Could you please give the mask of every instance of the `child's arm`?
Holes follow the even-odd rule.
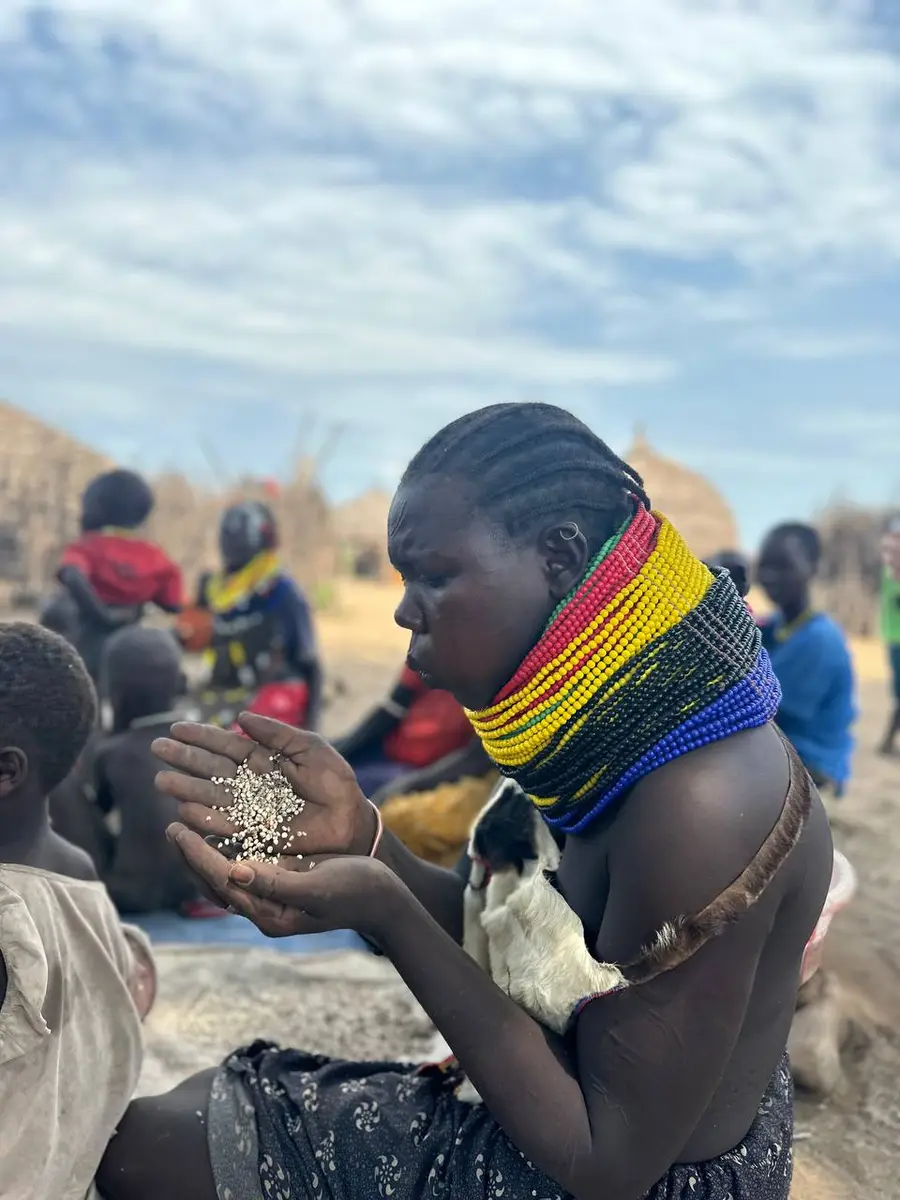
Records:
[[[166,612],[174,614],[181,612],[184,606],[184,587],[182,574],[179,566],[169,559],[165,559],[165,567],[159,588],[155,597],[156,606]]]
[[[85,574],[76,566],[63,564],[58,574],[59,581],[67,590],[75,602],[82,616],[86,616],[93,624],[99,624],[111,630],[133,623],[134,617],[134,607],[112,609],[100,600]]]
[[[412,672],[405,667],[403,672],[389,695],[353,729],[342,737],[333,741],[334,748],[345,758],[351,758],[380,745],[384,740],[403,720],[416,694]]]
[[[123,922],[122,931],[130,949],[133,965],[128,980],[128,988],[142,1022],[152,1009],[156,997],[157,985],[157,971],[149,940],[141,929]]]

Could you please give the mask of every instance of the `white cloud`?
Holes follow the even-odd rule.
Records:
[[[673,378],[711,337],[717,349],[802,361],[880,353],[883,335],[808,325],[793,311],[812,295],[897,275],[900,258],[900,69],[853,3],[655,0],[570,0],[497,5],[480,0],[307,0],[248,5],[244,0],[51,0],[38,17],[25,0],[0,5],[0,87],[6,88],[5,187],[0,200],[0,337],[48,347],[82,341],[123,363],[129,351],[154,364],[185,359],[212,364],[223,391],[230,370],[290,380],[347,404],[351,419],[396,414],[416,396],[435,412],[533,387],[579,398],[585,389],[649,384]],[[190,407],[184,393],[97,366],[71,385],[71,400],[106,417],[129,385],[143,410]],[[433,399],[439,389],[454,390],[452,404]],[[47,396],[62,394],[47,374]]]
[[[822,361],[893,354],[900,352],[900,339],[878,331],[866,332],[839,331],[829,334],[799,330],[784,331],[761,331],[751,342],[760,352],[775,358],[800,361]]]

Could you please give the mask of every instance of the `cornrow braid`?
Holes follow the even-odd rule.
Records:
[[[453,421],[430,439],[411,461],[403,477],[404,485],[433,474],[463,479],[473,487],[476,509],[496,520],[514,537],[533,530],[538,521],[575,519],[593,547],[607,539],[612,529],[627,517],[632,495],[646,508],[651,508],[641,477],[580,420],[562,408],[542,403],[505,403],[486,407]]]

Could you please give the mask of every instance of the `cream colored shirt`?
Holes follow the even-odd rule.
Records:
[[[92,1190],[92,1181],[105,1149],[135,1090],[142,1062],[141,1021],[130,990],[138,962],[104,886],[24,866],[0,865],[0,948],[8,977],[7,994],[0,1010],[0,1197],[4,1200],[83,1200]]]

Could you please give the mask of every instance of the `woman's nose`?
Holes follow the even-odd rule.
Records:
[[[422,613],[416,604],[410,599],[409,592],[405,589],[402,597],[395,610],[394,619],[398,626],[412,633],[420,633],[422,625]]]

